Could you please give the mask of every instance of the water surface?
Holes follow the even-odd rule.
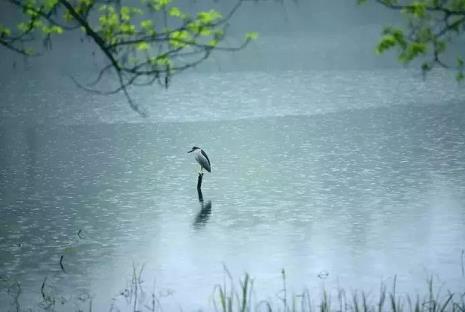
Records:
[[[208,308],[208,300],[214,285],[224,280],[223,264],[237,277],[249,271],[254,278],[258,295],[274,297],[281,288],[280,270],[286,268],[290,289],[298,293],[305,286],[317,292],[321,286],[370,289],[396,276],[403,291],[422,291],[430,274],[441,279],[451,289],[463,289],[460,262],[465,240],[465,112],[463,91],[450,83],[447,73],[436,73],[424,83],[415,73],[401,71],[373,72],[350,72],[236,73],[221,75],[188,76],[183,82],[191,85],[179,85],[160,95],[140,94],[138,98],[158,99],[148,120],[141,121],[122,104],[113,110],[105,98],[96,108],[84,101],[60,97],[73,89],[56,92],[37,88],[25,95],[14,91],[14,84],[3,84],[3,90],[9,90],[0,135],[2,149],[0,153],[0,274],[21,280],[25,297],[38,297],[44,276],[62,292],[75,293],[89,288],[97,307],[108,307],[130,277],[133,264],[145,264],[145,281],[149,289],[153,282],[166,294],[167,305],[173,307]],[[204,147],[212,161],[212,173],[204,175],[203,202],[199,203],[196,189],[197,167],[188,151],[194,145]],[[48,99],[42,110],[31,105],[34,92]],[[24,101],[24,112],[13,105],[15,101]],[[65,273],[57,263],[63,254]],[[84,99],[98,99],[83,94]]]

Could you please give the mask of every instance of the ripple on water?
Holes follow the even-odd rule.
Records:
[[[362,280],[365,285],[378,285],[379,277],[401,274],[400,283],[412,288],[423,284],[425,271],[435,271],[454,286],[458,284],[459,253],[465,236],[465,143],[464,105],[455,103],[465,95],[450,88],[428,88],[423,95],[411,92],[412,86],[421,86],[407,71],[397,81],[398,73],[358,73],[285,73],[278,78],[271,74],[247,73],[239,78],[233,74],[208,76],[194,83],[200,86],[212,85],[210,91],[192,98],[178,86],[163,95],[149,95],[149,99],[169,97],[173,102],[158,108],[161,113],[151,121],[178,121],[156,125],[116,123],[132,121],[123,103],[109,114],[104,106],[95,122],[105,121],[110,124],[58,125],[4,129],[0,134],[3,149],[0,188],[1,205],[0,235],[0,271],[40,284],[45,276],[52,275],[59,285],[79,289],[90,284],[95,293],[112,295],[124,286],[133,261],[148,263],[158,282],[180,287],[179,296],[189,301],[192,296],[186,289],[197,289],[208,294],[221,276],[221,263],[228,264],[233,272],[247,271],[269,282],[273,271],[278,276],[283,265],[311,284],[323,270],[329,274],[325,282]],[[198,169],[186,150],[194,144],[204,146],[211,157],[214,171],[204,177],[203,196],[205,201],[211,200],[211,210],[202,228],[194,228],[195,219],[201,210],[195,187]],[[440,73],[433,73],[429,86],[445,86]],[[58,263],[62,254],[70,280],[63,277]],[[219,90],[232,80],[238,80],[237,90]],[[59,123],[65,123],[66,107],[57,112]],[[271,292],[280,289],[280,284],[264,282]],[[206,111],[198,111],[199,100],[205,102]],[[369,80],[373,88],[359,88]]]

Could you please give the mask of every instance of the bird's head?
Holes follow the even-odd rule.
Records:
[[[199,147],[193,146],[191,150],[187,152],[189,153],[193,152],[193,151],[201,149]]]

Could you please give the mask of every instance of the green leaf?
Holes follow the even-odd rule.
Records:
[[[47,11],[49,11],[55,7],[57,5],[58,1],[59,0],[45,0],[44,2],[44,6]]]
[[[120,31],[125,34],[130,35],[134,34],[136,31],[136,27],[133,25],[129,23],[125,23],[120,25]]]
[[[131,17],[131,11],[129,7],[125,6],[122,6],[120,10],[121,19],[124,21],[129,21]]]
[[[172,1],[173,0],[149,0],[149,6],[153,9],[157,11],[159,11],[166,8]]]
[[[406,6],[402,11],[407,14],[411,15],[417,18],[422,18],[426,16],[426,3],[423,1],[415,1],[410,5]]]
[[[192,38],[188,31],[180,30],[182,31],[174,31],[170,36],[170,43],[173,47],[178,48],[187,46],[190,41],[192,41]]]
[[[202,28],[204,27],[200,28],[199,34],[202,36],[209,36],[213,34],[213,32],[212,28],[208,27]]]
[[[171,65],[171,61],[168,56],[164,55],[158,55],[160,56],[152,57],[149,60],[152,65],[159,66],[169,66]]]
[[[175,17],[184,18],[186,15],[177,7],[171,7],[168,12],[169,15]]]
[[[150,49],[150,46],[148,42],[142,41],[144,42],[141,42],[136,45],[136,49],[140,51],[146,51]]]
[[[11,34],[11,30],[8,28],[0,24],[0,37],[10,36]]]
[[[411,61],[420,55],[422,55],[426,53],[427,49],[427,47],[425,43],[421,42],[412,42],[412,43],[408,45],[406,49],[405,48],[399,56],[399,60],[403,63],[407,63]]]
[[[147,20],[142,20],[140,23],[140,25],[143,31],[148,34],[152,36],[156,34],[155,28],[153,24],[153,21],[149,19],[145,19]]]
[[[17,27],[20,31],[24,32],[28,30],[30,26],[26,23],[24,22],[22,22],[18,24]]]
[[[384,35],[381,39],[376,48],[376,52],[377,54],[381,54],[397,45],[397,42],[394,36],[390,34],[386,35]]]
[[[211,39],[213,40],[208,41],[207,45],[211,47],[216,47],[219,43],[220,42],[216,39]]]
[[[50,34],[62,34],[63,32],[63,28],[59,26],[54,25],[52,26],[47,28],[47,32]]]
[[[153,24],[152,20],[146,19],[148,20],[142,20],[140,23],[141,27],[145,30],[150,29],[153,27]]]
[[[249,32],[245,34],[245,39],[249,41],[252,41],[257,39],[258,37],[258,33],[256,32]]]
[[[211,24],[217,21],[222,18],[222,15],[218,12],[215,10],[211,10],[207,11],[199,12],[197,15],[198,20],[202,23],[205,24]]]
[[[392,27],[387,27],[383,30],[383,34],[384,34],[381,38],[380,42],[377,44],[376,51],[377,54],[381,54],[390,49],[396,46],[398,46],[402,49],[406,49],[407,45],[403,31],[400,29]]]
[[[30,16],[31,17],[36,17],[38,16],[38,12],[35,10],[31,8],[29,8],[25,10],[26,15]]]

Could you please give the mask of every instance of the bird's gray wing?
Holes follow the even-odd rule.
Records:
[[[211,166],[210,161],[206,153],[202,150],[201,149],[201,153],[204,157],[205,158],[201,158],[202,163],[200,164],[209,172],[211,172]]]

